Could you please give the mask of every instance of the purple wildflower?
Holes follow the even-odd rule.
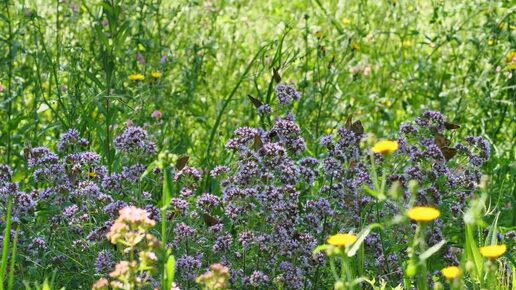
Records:
[[[122,152],[130,154],[138,153],[142,153],[146,155],[154,155],[156,152],[156,145],[152,142],[148,140],[148,133],[143,129],[139,127],[128,127],[123,133],[115,138],[115,147]]]
[[[212,194],[208,193],[204,193],[197,201],[196,206],[197,204],[197,208],[201,209],[203,212],[207,213],[211,211],[220,204],[220,198]]]
[[[85,138],[81,138],[78,131],[77,130],[72,128],[62,137],[59,144],[58,145],[58,151],[60,152],[64,152],[70,148],[72,148],[76,145],[82,147],[86,147],[90,144],[89,143]]]
[[[279,84],[276,88],[276,93],[280,104],[283,105],[288,105],[292,103],[292,101],[299,101],[301,98],[301,94],[293,87],[289,85],[283,84]]]
[[[96,272],[99,273],[104,273],[108,272],[114,267],[115,263],[113,259],[113,256],[111,252],[106,250],[101,250],[103,251],[100,251],[96,259],[95,266]]]
[[[189,280],[194,280],[199,274],[199,270],[201,269],[202,265],[202,255],[195,257],[187,255],[186,255],[179,257],[176,261],[176,268],[178,272],[178,274],[184,277]]]
[[[230,170],[230,168],[226,166],[217,166],[212,170],[210,171],[210,175],[215,178],[220,176],[225,173],[228,173]]]
[[[13,173],[11,168],[7,165],[3,164],[0,164],[0,185],[5,182],[9,182],[11,180],[12,176]]]
[[[248,280],[249,284],[253,287],[260,288],[265,286],[269,283],[269,279],[270,280],[268,276],[262,272],[258,271],[254,271],[249,277]]]
[[[269,114],[272,113],[272,109],[270,105],[266,104],[265,104],[258,107],[258,112],[263,115]]]

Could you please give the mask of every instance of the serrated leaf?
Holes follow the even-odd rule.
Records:
[[[497,243],[497,226],[500,213],[499,211],[489,228],[489,231],[487,236],[485,244],[486,246],[491,245],[496,245]]]

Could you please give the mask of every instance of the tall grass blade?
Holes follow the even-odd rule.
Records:
[[[5,231],[4,232],[4,236],[2,254],[2,260],[0,268],[0,276],[2,280],[0,284],[0,290],[4,290],[4,283],[7,266],[9,253],[10,238],[11,224],[11,216],[13,200],[12,196],[9,197],[9,198],[7,210],[6,225]]]
[[[12,251],[11,254],[11,258],[10,269],[9,274],[8,285],[7,289],[9,290],[13,289],[14,283],[14,276],[15,268],[16,254],[18,237],[19,231],[19,227],[17,227],[13,241]]]

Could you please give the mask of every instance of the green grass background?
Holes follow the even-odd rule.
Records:
[[[0,83],[4,89],[0,94],[1,139],[0,144],[1,161],[15,166],[18,181],[26,177],[23,148],[30,146],[54,145],[61,134],[70,128],[76,128],[92,142],[92,149],[100,152],[111,170],[120,166],[111,142],[129,120],[142,126],[148,123],[162,150],[191,157],[191,164],[204,168],[227,163],[230,157],[225,152],[224,145],[236,128],[243,126],[261,126],[269,121],[261,119],[246,95],[251,95],[278,110],[274,93],[273,68],[278,70],[283,82],[295,85],[304,95],[294,109],[311,154],[319,154],[318,141],[320,136],[342,126],[349,114],[362,121],[367,131],[379,137],[393,136],[400,124],[415,117],[424,110],[440,110],[451,121],[462,125],[456,136],[483,135],[492,143],[493,156],[485,171],[493,178],[489,189],[492,206],[497,205],[502,212],[499,226],[508,227],[516,225],[514,171],[516,77],[508,65],[507,56],[516,49],[515,5],[509,1],[455,1],[277,0],[256,1],[86,0],[2,0],[0,7]],[[144,73],[146,81],[134,82],[127,79],[131,73]],[[159,123],[150,116],[157,109],[163,114]],[[161,79],[152,80],[150,72],[162,71]],[[138,63],[137,54],[144,56],[145,64]]]

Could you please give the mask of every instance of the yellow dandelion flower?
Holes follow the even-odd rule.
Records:
[[[372,150],[374,153],[378,153],[383,155],[390,154],[394,152],[398,149],[398,144],[396,141],[384,140],[377,143],[373,146]]]
[[[151,75],[152,78],[157,79],[161,78],[162,74],[161,72],[152,72]]]
[[[342,21],[342,22],[344,25],[348,25],[351,24],[352,20],[351,22],[351,19],[347,18],[344,18]]]
[[[442,269],[441,272],[446,279],[451,280],[456,279],[460,277],[462,273],[460,268],[456,266],[449,266]]]
[[[500,244],[502,245],[493,245],[481,247],[480,250],[481,255],[492,260],[494,260],[500,257],[506,252],[507,248],[508,247],[504,244]]]
[[[407,214],[409,218],[415,221],[420,222],[428,222],[432,221],[436,219],[440,216],[440,212],[438,209],[430,207],[418,206],[408,210]]]
[[[128,76],[129,80],[134,81],[141,81],[145,79],[144,75],[142,74],[132,74]]]
[[[353,234],[345,234],[339,233],[328,238],[327,243],[334,246],[341,247],[346,247],[354,243],[357,239],[357,237]]]

